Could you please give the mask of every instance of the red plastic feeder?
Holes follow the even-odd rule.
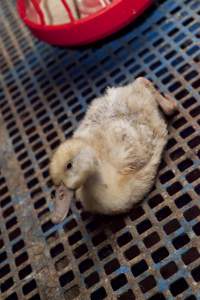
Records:
[[[17,7],[20,17],[36,37],[50,44],[64,46],[74,46],[87,44],[101,39],[117,31],[135,19],[144,12],[144,10],[148,8],[152,2],[152,0],[114,0],[108,5],[92,15],[79,19],[75,19],[66,0],[61,0],[61,4],[68,13],[70,21],[71,22],[60,25],[49,25],[45,24],[44,15],[40,7],[40,0],[17,0]],[[35,10],[35,13],[39,19],[39,22],[35,22],[27,17],[27,5],[31,2]]]

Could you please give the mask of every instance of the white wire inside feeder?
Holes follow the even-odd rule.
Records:
[[[69,23],[81,18],[84,18],[99,11],[104,8],[108,5],[111,4],[112,0],[26,0],[26,14],[27,18],[33,22],[38,24],[53,25],[59,25]]]

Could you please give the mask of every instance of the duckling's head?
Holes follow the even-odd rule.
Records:
[[[70,189],[75,190],[81,187],[88,178],[91,175],[95,172],[95,168],[96,162],[94,150],[88,145],[80,139],[73,138],[66,141],[60,145],[54,154],[51,161],[50,166],[50,174],[53,181],[55,185],[60,186],[58,185],[64,184],[66,188]]]

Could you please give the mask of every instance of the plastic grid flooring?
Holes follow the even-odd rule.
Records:
[[[171,299],[191,300],[200,299],[200,204],[199,200],[200,192],[200,106],[199,102],[200,82],[199,70],[200,60],[200,2],[196,0],[160,1],[136,22],[119,34],[111,39],[90,47],[77,50],[61,49],[47,45],[33,38],[19,20],[13,2],[8,0],[1,3],[1,55],[0,59],[1,79],[0,102],[0,216],[0,275],[1,299],[7,300],[72,299],[92,300],[111,299],[127,300],[138,299],[158,300]],[[54,226],[50,220],[50,211],[53,207],[48,198],[52,188],[48,172],[49,157],[63,139],[71,135],[92,99],[102,93],[107,85],[116,85],[128,82],[143,74],[153,80],[162,91],[169,92],[179,103],[179,111],[170,123],[170,134],[168,143],[154,188],[141,205],[135,208],[126,216],[106,218],[92,216],[82,211],[79,203],[73,203],[68,217],[62,224]]]

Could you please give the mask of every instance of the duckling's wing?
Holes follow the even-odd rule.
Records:
[[[118,169],[120,173],[128,173],[135,172],[145,166],[151,158],[154,150],[155,141],[154,136],[154,132],[147,125],[139,124],[132,125],[130,121],[120,120],[116,120],[108,123],[104,132],[105,137],[105,141],[107,145],[107,151],[110,162]]]

